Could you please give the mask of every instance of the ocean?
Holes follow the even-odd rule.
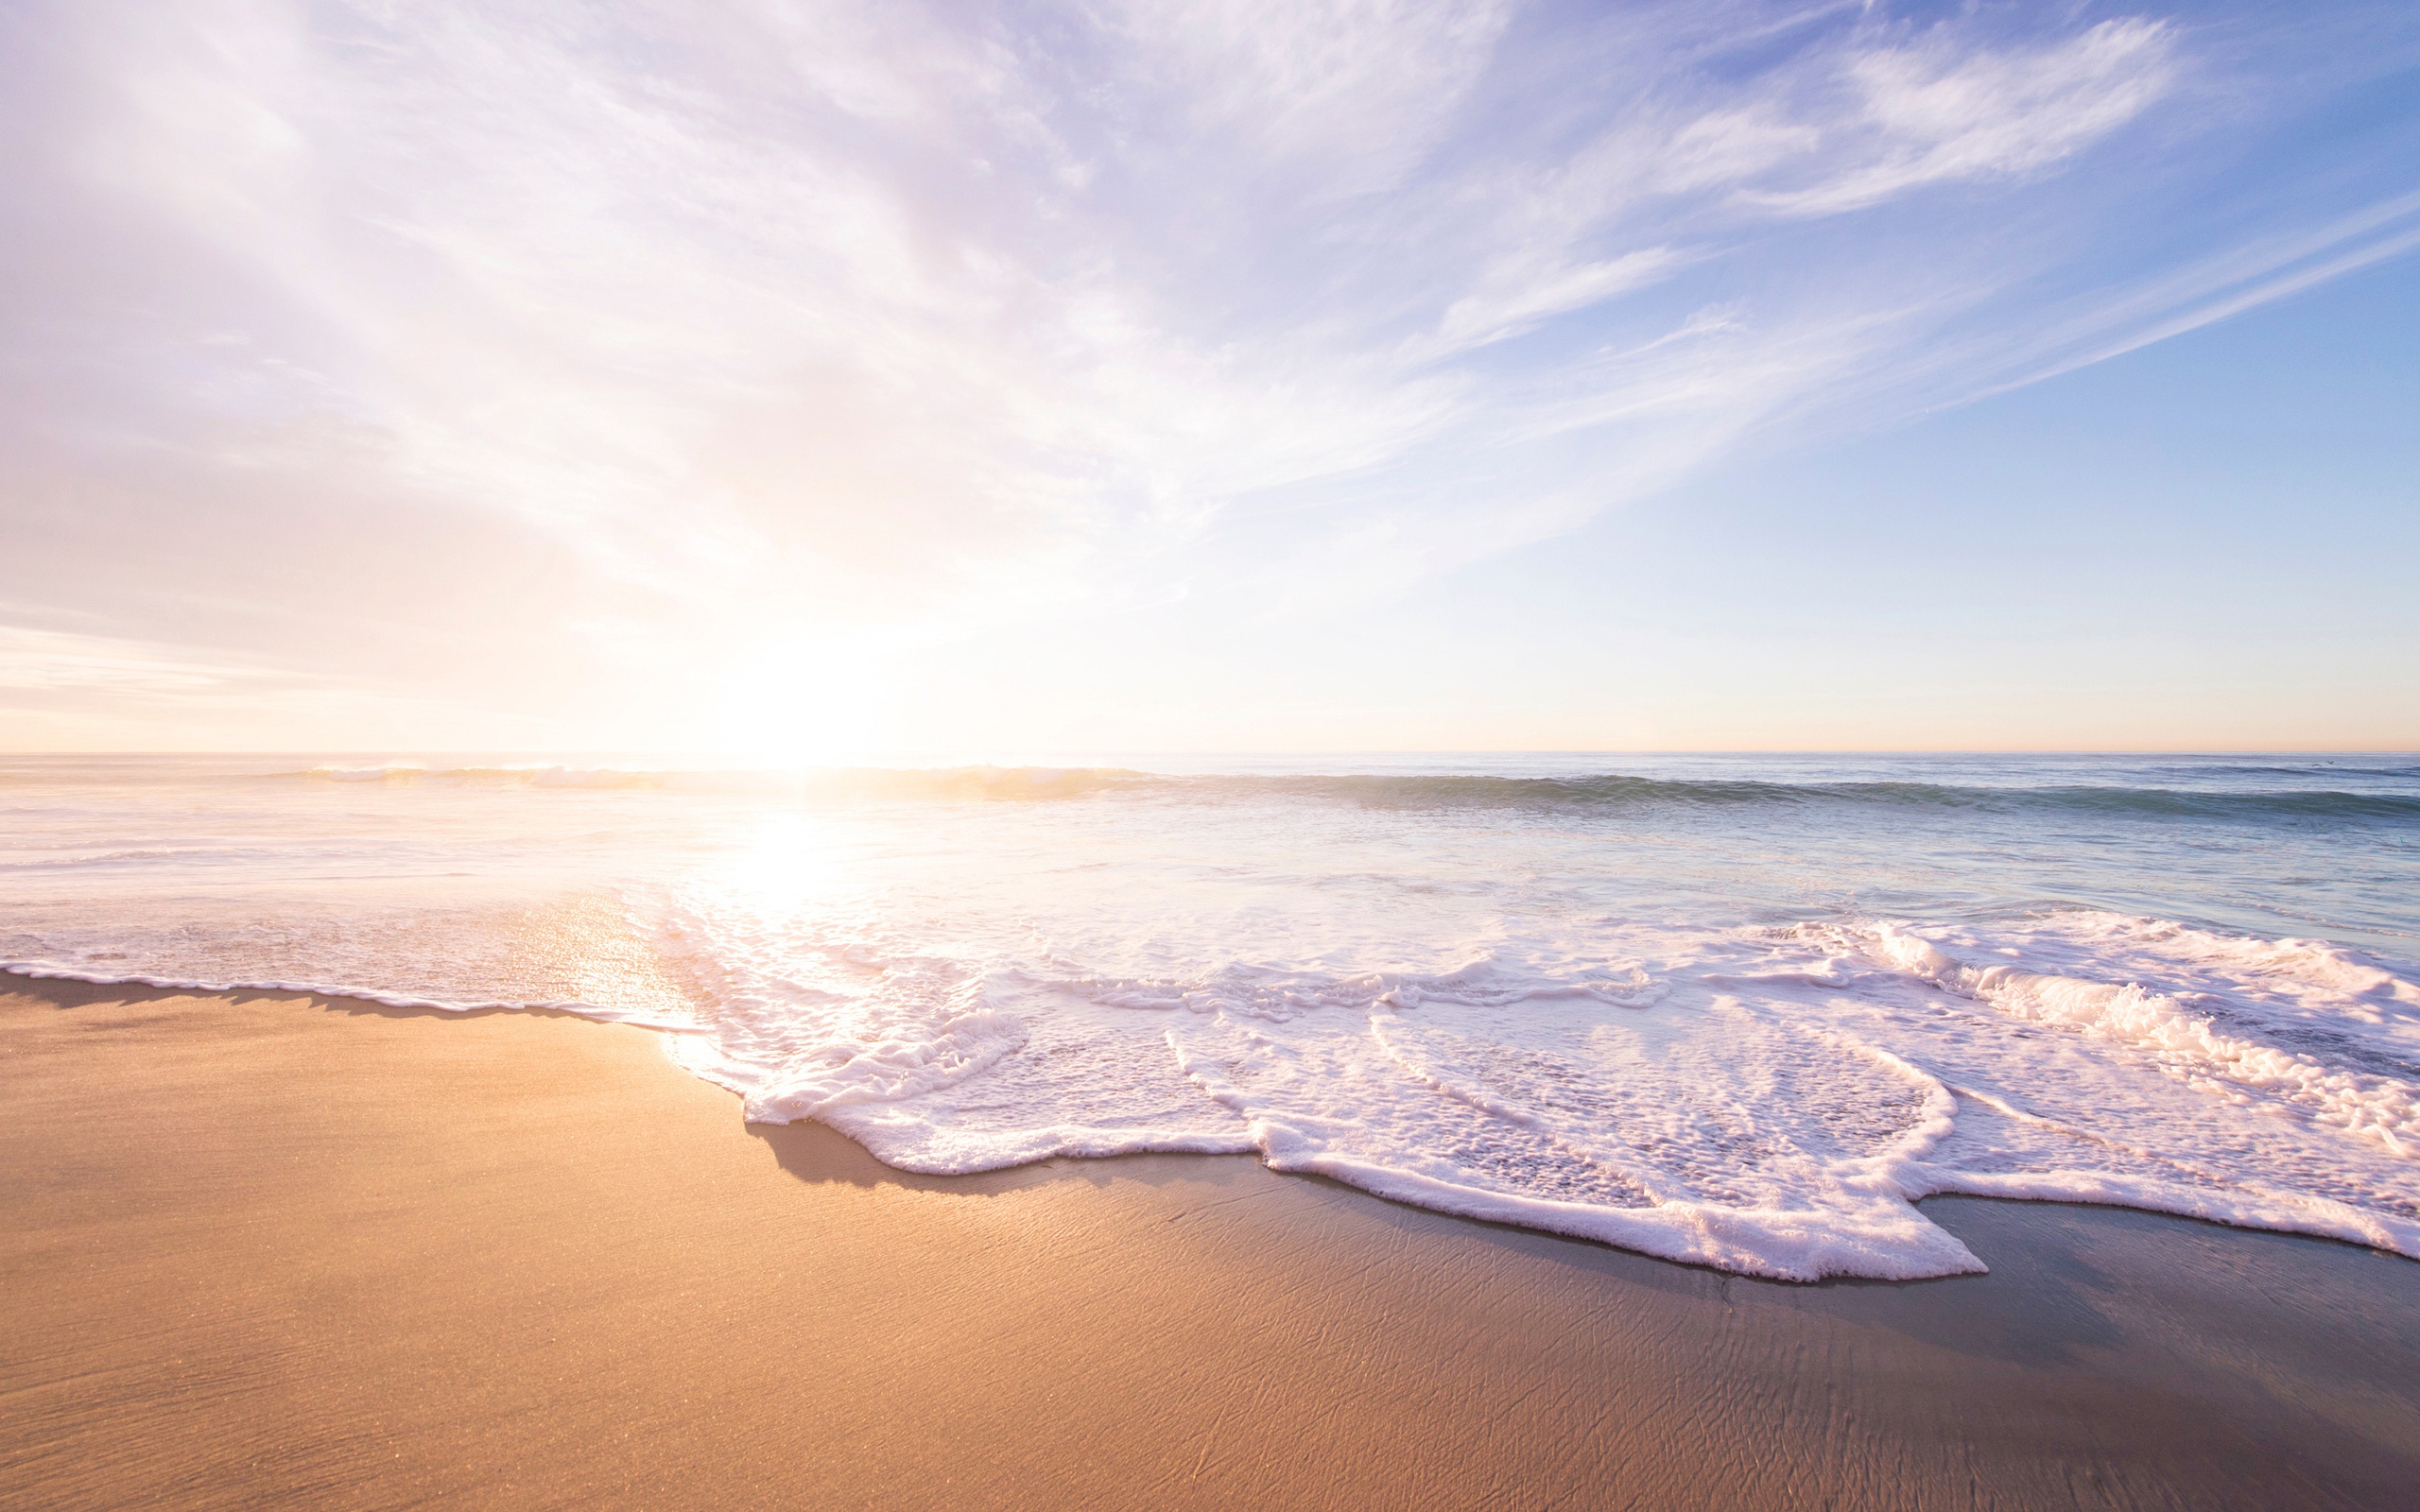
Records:
[[[1092,759],[1058,765],[794,771],[626,760],[491,757],[77,756],[0,758],[0,960],[10,972],[106,982],[310,990],[449,1008],[548,1006],[656,1029],[677,1065],[735,1092],[749,1120],[825,1122],[897,1169],[940,1175],[1139,1151],[1242,1152],[1408,1203],[1765,1277],[1925,1278],[1988,1264],[1912,1205],[1942,1193],[2118,1204],[2420,1254],[2420,756],[1650,756],[1559,754]]]

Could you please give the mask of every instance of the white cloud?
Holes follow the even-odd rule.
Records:
[[[1669,248],[1648,248],[1602,260],[1576,265],[1555,259],[1514,255],[1489,267],[1480,287],[1446,308],[1439,335],[1449,351],[1507,339],[1530,330],[1549,318],[1585,308],[1650,284],[1675,268],[1684,259]]]
[[[922,642],[1383,558],[1385,587],[1570,526],[1748,443],[1782,416],[1918,383],[1938,393],[2007,372],[2017,317],[1948,343],[1940,332],[2093,246],[2099,223],[2041,200],[2013,235],[1995,198],[2043,190],[2172,96],[2196,65],[2186,28],[2161,20],[1958,17],[1919,31],[1853,8],[1643,7],[1583,25],[1506,3],[1231,0],[1009,9],[829,3],[529,5],[201,0],[169,13],[131,3],[39,7],[11,124],[25,222],[8,313],[32,363],[4,396],[52,472],[14,463],[16,508],[96,485],[170,514],[200,498],[274,497],[333,537],[440,532],[477,513],[557,550],[542,590],[562,639],[622,660],[766,640],[835,644],[869,625]],[[2224,301],[2168,271],[2128,276],[2132,332]],[[500,610],[489,585],[427,610],[432,633],[463,638]],[[10,656],[93,669],[107,657],[24,642]],[[535,678],[563,646],[498,649]],[[1976,192],[1944,208],[1918,192],[1952,182]]]
[[[0,689],[18,694],[98,692],[189,697],[216,696],[237,688],[285,680],[280,674],[261,667],[202,661],[173,646],[110,636],[0,624]]]
[[[1208,135],[1268,160],[1315,159],[1319,181],[1330,195],[1373,193],[1395,184],[1449,128],[1461,104],[1486,70],[1514,7],[1509,0],[1132,0],[1104,8],[1146,96],[1135,103],[1156,115],[1177,101],[1189,134]]]
[[[2176,77],[2175,29],[2160,22],[2130,19],[2103,22],[2072,40],[2039,49],[1974,53],[1946,43],[1937,35],[1924,44],[1874,51],[1856,58],[1847,70],[1862,106],[1861,118],[1834,134],[1866,130],[1868,158],[1823,183],[1757,197],[1767,203],[1805,214],[1833,214],[1867,206],[1917,188],[1941,182],[2025,177],[2060,163],[2135,118],[2167,93]]]

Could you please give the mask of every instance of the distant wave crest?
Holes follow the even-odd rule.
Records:
[[[1850,805],[1904,809],[2070,810],[2096,814],[2281,819],[2316,818],[2420,819],[2420,796],[2296,790],[2223,791],[2083,785],[2024,788],[1889,782],[1795,783],[1747,780],[1681,781],[1616,776],[1573,779],[1476,776],[1348,776],[1290,778],[1224,778],[1195,780],[1392,807],[1614,807],[1644,805],[1722,807]]]
[[[877,799],[1008,799],[1077,798],[1119,788],[1148,787],[1169,781],[1122,769],[970,766],[943,768],[856,768],[802,770],[562,765],[543,764],[451,766],[399,763],[354,766],[323,765],[268,775],[272,781],[378,785],[614,790],[644,789]]]
[[[656,789],[784,794],[832,800],[1051,800],[1127,794],[1213,802],[1241,799],[1303,799],[1394,809],[1698,807],[1732,810],[1847,805],[1899,810],[2064,811],[2102,816],[2272,821],[2420,821],[2420,795],[2356,791],[2079,785],[2021,787],[1877,781],[1803,783],[1751,780],[1677,780],[1615,775],[1572,778],[1437,774],[1246,775],[1173,776],[1106,767],[963,766],[938,768],[854,768],[796,771],[540,765],[446,766],[398,764],[356,766],[324,765],[272,775],[279,781],[552,789]],[[2242,775],[2288,775],[2290,769],[2243,768]]]

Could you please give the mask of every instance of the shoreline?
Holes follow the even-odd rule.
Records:
[[[2420,1263],[2345,1244],[2123,1210],[1960,1196],[1922,1204],[1995,1267],[1989,1277],[1771,1282],[1404,1206],[1238,1156],[1133,1155],[939,1178],[895,1172],[822,1125],[743,1125],[733,1097],[671,1065],[652,1033],[551,1011],[420,1009],[295,994],[142,988],[0,975],[0,1121],[7,1137],[1,1367],[0,1501],[56,1506],[398,1505],[433,1497],[515,1507],[587,1500],[701,1505],[1353,1505],[2390,1506],[2420,1481]]]

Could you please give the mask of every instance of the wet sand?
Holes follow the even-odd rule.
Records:
[[[1755,1281],[1400,1207],[1242,1160],[1151,1156],[935,1181],[892,1173],[822,1127],[747,1128],[733,1098],[671,1068],[652,1035],[555,1016],[419,1014],[327,998],[158,992],[0,979],[0,1504],[11,1507],[766,1506],[903,1507],[2410,1507],[2420,1483],[2420,1264],[2344,1246],[2108,1210],[1950,1199],[1926,1206],[1995,1267],[1992,1276],[1914,1283]]]

